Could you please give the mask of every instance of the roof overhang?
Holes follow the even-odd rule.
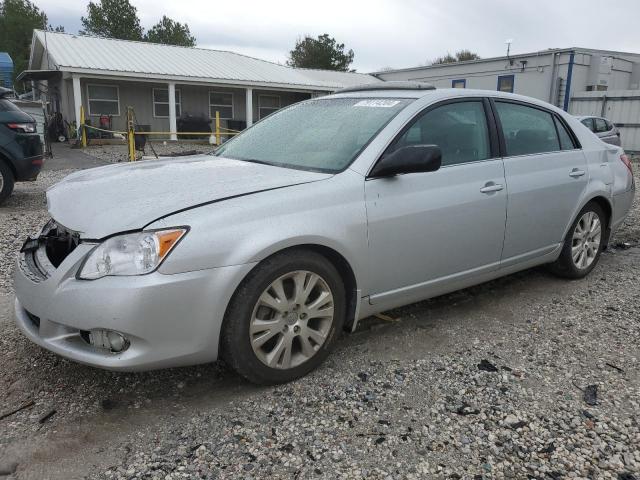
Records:
[[[101,70],[72,67],[59,66],[60,71],[81,77],[94,78],[106,78],[114,80],[163,83],[170,82],[176,82],[186,84],[213,85],[246,88],[257,88],[271,90],[280,90],[314,92],[314,91],[329,92],[333,92],[342,88],[339,84],[334,86],[324,85],[300,84],[269,82],[260,82],[241,80],[200,77],[152,74],[141,72],[134,72]]]
[[[25,70],[16,77],[16,81],[34,81],[47,80],[58,79],[62,77],[62,72],[58,70]]]

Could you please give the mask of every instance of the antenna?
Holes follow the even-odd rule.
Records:
[[[513,44],[513,39],[508,39],[504,42],[507,44],[507,51],[506,55],[510,65],[513,65],[513,61],[510,57],[510,49],[512,42]]]

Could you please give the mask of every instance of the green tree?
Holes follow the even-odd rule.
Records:
[[[28,0],[5,0],[0,2],[0,51],[5,51],[11,56],[14,63],[14,77],[27,68],[30,54],[30,46],[34,29],[47,29],[47,17],[45,13]]]
[[[444,56],[438,57],[431,62],[433,65],[440,64],[445,64],[480,59],[479,55],[467,49],[464,49],[456,52],[455,56],[448,53]]]
[[[99,3],[89,2],[87,9],[87,17],[82,17],[81,20],[84,30],[79,34],[89,34],[112,38],[128,40],[143,40],[143,29],[137,14],[137,9],[127,0],[99,0]]]
[[[145,40],[149,42],[173,45],[192,47],[196,45],[196,41],[195,37],[191,35],[188,25],[173,20],[164,15],[161,20],[148,31],[145,36]]]
[[[345,52],[345,45],[341,43],[337,43],[335,39],[327,34],[322,34],[316,39],[306,36],[302,39],[298,39],[294,48],[290,53],[287,65],[300,68],[312,68],[342,71],[348,71],[354,57],[354,53],[351,49]]]

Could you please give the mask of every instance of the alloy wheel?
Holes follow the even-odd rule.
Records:
[[[279,277],[268,286],[260,296],[253,310],[249,331],[250,339],[253,350],[259,360],[269,367],[277,369],[290,369],[302,364],[316,354],[328,338],[334,319],[334,298],[327,282],[318,274],[308,271],[294,271]]]
[[[586,211],[577,223],[573,233],[571,253],[574,264],[578,269],[586,269],[593,263],[600,249],[602,228],[599,216],[594,211]]]

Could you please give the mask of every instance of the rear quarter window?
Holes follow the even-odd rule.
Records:
[[[556,117],[554,117],[554,121],[555,121],[558,132],[560,143],[562,150],[569,150],[577,148],[577,147],[567,129],[561,121]]]

